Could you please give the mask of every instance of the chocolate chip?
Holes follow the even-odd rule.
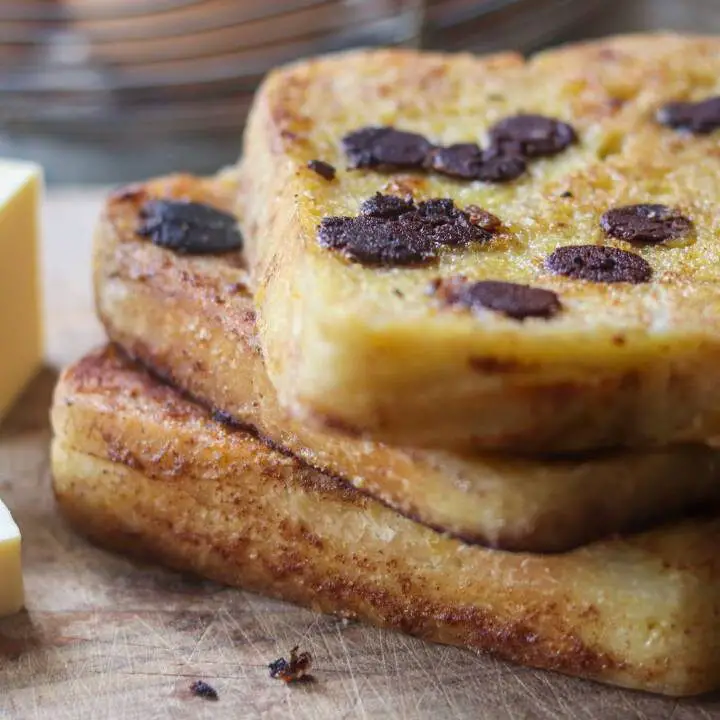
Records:
[[[439,245],[454,247],[464,246],[472,242],[487,242],[491,237],[490,233],[474,225],[467,218],[458,218],[456,221],[438,224],[432,229],[431,234],[432,240]]]
[[[400,266],[422,264],[430,261],[436,257],[438,246],[464,246],[471,242],[484,242],[492,238],[492,232],[474,221],[470,214],[456,207],[452,200],[444,198],[431,199],[415,205],[411,200],[378,193],[362,203],[360,217],[328,217],[323,219],[318,229],[317,239],[320,246],[340,251],[352,261],[370,265]],[[488,213],[483,219],[494,227],[499,226],[499,220]]]
[[[475,179],[487,182],[503,182],[515,179],[526,171],[526,163],[520,153],[514,153],[508,148],[493,147],[483,151],[477,144],[463,143],[434,149],[428,157],[428,166],[440,173],[453,177],[471,180]]]
[[[453,221],[464,213],[456,207],[454,201],[449,198],[435,198],[419,203],[417,209],[418,215],[429,222],[442,223]]]
[[[600,221],[601,227],[607,235],[631,242],[642,243],[658,243],[669,240],[677,239],[689,233],[693,226],[691,220],[665,205],[655,204],[637,204],[610,209],[603,214]]]
[[[444,302],[450,305],[459,305],[476,311],[482,308],[500,313],[517,320],[523,320],[531,317],[548,319],[556,315],[562,308],[559,298],[554,292],[521,284],[499,281],[482,281],[471,283],[463,278],[455,278],[447,281],[441,281],[436,287],[436,291]]]
[[[674,128],[688,131],[695,134],[707,134],[720,128],[720,95],[697,102],[677,102],[667,104],[657,111],[656,118],[659,123]]]
[[[534,157],[554,155],[560,152],[577,140],[577,135],[571,126],[559,120],[535,114],[519,114],[501,120],[490,129],[489,134],[493,146],[501,147],[508,143],[515,143],[520,145],[522,154],[526,157]]]
[[[482,227],[472,222],[470,215],[466,212],[457,208],[451,199],[432,199],[418,204],[416,216],[428,227],[427,231],[436,243],[449,246],[462,246],[474,241],[484,242],[491,239],[491,233]]]
[[[436,255],[433,239],[426,230],[424,224],[416,219],[403,221],[367,216],[353,217],[331,217],[322,219],[317,236],[318,242],[321,246],[340,251],[351,261],[369,265],[386,266],[405,266],[423,264],[433,259]]]
[[[444,147],[440,147],[433,150],[428,157],[427,166],[434,170],[449,176],[464,179],[476,179],[483,160],[483,150],[475,143],[461,143]]]
[[[216,690],[210,685],[204,681],[198,680],[191,683],[190,690],[193,695],[206,699],[216,701],[220,698]]]
[[[157,199],[147,202],[140,211],[142,222],[137,231],[139,235],[149,238],[157,246],[170,249],[180,254],[210,254],[241,250],[243,242],[235,217],[208,205],[200,203]]]
[[[505,146],[493,146],[483,151],[483,161],[476,178],[485,182],[507,182],[516,179],[526,171],[527,165],[525,160],[513,144]]]
[[[336,170],[334,166],[321,160],[314,159],[307,162],[307,167],[323,178],[328,181],[333,181],[336,175]]]
[[[268,668],[270,673],[270,677],[274,679],[278,677],[280,673],[286,669],[288,665],[288,661],[283,657],[281,657],[273,661],[268,664]]]
[[[405,168],[421,168],[432,146],[423,136],[409,132],[397,130],[391,127],[368,127],[349,133],[342,138],[342,145],[347,156],[350,168],[371,168],[380,167]]]
[[[575,279],[585,280],[593,282],[610,283],[627,282],[636,284],[648,282],[652,275],[652,268],[643,258],[636,254],[624,251],[614,247],[588,245],[566,246],[558,248],[545,260],[545,268],[555,274],[562,275]]]
[[[361,204],[360,209],[361,214],[381,218],[397,218],[401,215],[416,210],[414,202],[409,198],[404,198],[392,195],[385,195],[378,192],[372,197],[366,200]]]

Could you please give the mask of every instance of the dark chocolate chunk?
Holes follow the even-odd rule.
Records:
[[[381,167],[404,168],[421,168],[432,146],[423,136],[415,133],[397,130],[391,127],[368,127],[350,133],[344,136],[342,140],[343,148],[347,156],[350,168],[370,168]]]
[[[488,232],[474,225],[465,217],[461,217],[454,221],[438,224],[432,228],[431,235],[433,241],[439,245],[454,247],[464,246],[471,242],[485,242],[489,240],[491,236]]]
[[[519,145],[523,155],[527,158],[553,155],[562,151],[577,140],[577,136],[573,128],[568,124],[553,118],[535,114],[519,114],[501,120],[490,129],[489,134],[492,146],[501,147],[509,143]]]
[[[286,669],[288,665],[288,661],[283,657],[281,657],[269,663],[268,666],[271,678],[275,679]]]
[[[526,162],[520,153],[504,147],[492,147],[483,151],[478,145],[470,143],[464,143],[434,149],[428,157],[428,166],[440,173],[456,178],[489,182],[504,182],[512,180],[523,174],[526,169]]]
[[[527,164],[524,158],[514,145],[493,146],[483,151],[483,162],[479,169],[477,178],[485,182],[509,182],[521,176],[527,170]]]
[[[340,251],[351,261],[369,265],[386,266],[406,266],[422,264],[434,259],[436,255],[433,239],[419,220],[408,219],[403,221],[367,216],[353,217],[330,217],[322,219],[318,232],[317,239],[321,246]]]
[[[685,130],[695,134],[709,134],[720,127],[720,95],[697,102],[680,102],[668,103],[657,111],[656,118],[659,123],[676,129]]]
[[[434,198],[422,202],[417,206],[418,215],[429,223],[436,224],[441,224],[453,221],[465,213],[457,208],[453,200],[449,198]]]
[[[431,199],[415,205],[411,200],[378,193],[362,203],[360,217],[328,217],[323,219],[318,229],[317,239],[320,246],[340,251],[352,261],[370,265],[403,266],[423,264],[436,258],[438,246],[462,246],[472,242],[485,242],[492,238],[492,231],[482,225],[488,222],[495,230],[501,221],[488,213],[478,215],[476,223],[470,214],[456,207],[452,200],[444,198]],[[475,207],[473,212],[485,212]]]
[[[483,150],[475,143],[462,143],[443,147],[438,147],[429,154],[427,162],[428,167],[438,172],[453,177],[472,180],[477,178],[479,169],[483,161]]]
[[[191,684],[190,689],[193,695],[207,699],[216,701],[219,697],[217,691],[209,684],[201,680],[197,680]]]
[[[378,192],[372,197],[366,200],[361,204],[360,209],[361,214],[381,218],[397,218],[401,215],[416,210],[414,202],[409,198],[404,198],[392,195],[385,195]]]
[[[652,267],[641,256],[613,247],[589,245],[559,247],[545,260],[545,268],[555,274],[563,275],[571,278],[601,283],[612,283],[625,282],[637,284],[649,281],[652,275]]]
[[[472,222],[470,215],[466,212],[457,208],[451,199],[432,199],[418,204],[417,216],[425,225],[434,242],[442,245],[451,246],[465,245],[472,241],[485,242],[491,238],[491,233],[482,227]]]
[[[180,254],[213,254],[241,250],[244,244],[234,216],[202,203],[156,199],[147,202],[141,210],[140,216],[142,221],[137,231],[139,235],[149,238],[155,245],[172,250]]]
[[[307,167],[323,178],[328,181],[333,181],[336,175],[336,170],[334,166],[321,160],[314,159],[307,162]]]
[[[562,308],[559,298],[554,292],[521,284],[499,281],[482,281],[471,283],[463,278],[457,278],[441,282],[436,286],[436,291],[443,301],[450,305],[459,305],[473,310],[484,309],[495,311],[517,320],[523,320],[529,318],[541,318],[548,319],[556,315]]]
[[[631,242],[644,243],[657,243],[682,237],[690,232],[693,226],[691,220],[665,205],[655,204],[638,204],[609,209],[603,214],[600,221],[601,227],[607,235]]]

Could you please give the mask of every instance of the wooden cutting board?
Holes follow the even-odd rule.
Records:
[[[48,364],[0,429],[0,493],[12,509],[24,535],[27,612],[0,622],[0,718],[159,720],[193,718],[278,718],[299,719],[382,718],[565,719],[658,719],[720,718],[720,695],[678,702],[513,666],[469,652],[440,646],[338,620],[157,568],[133,563],[94,548],[67,529],[54,506],[48,473],[48,406],[58,367],[103,340],[91,308],[89,253],[92,227],[103,193],[96,190],[51,194],[46,209],[45,281],[48,331]],[[268,677],[267,664],[297,644],[315,656],[315,683],[289,687]],[[221,695],[216,703],[192,697],[188,686],[198,677],[211,682]]]

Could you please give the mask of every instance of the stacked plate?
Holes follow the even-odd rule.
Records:
[[[509,47],[526,51],[566,36],[602,4],[601,0],[299,0],[268,2],[259,0],[0,0],[0,129],[0,154],[30,157],[46,164],[51,181],[119,181],[183,167],[203,173],[233,159],[250,99],[259,80],[270,68],[296,58],[363,45],[424,45],[436,48],[486,51]]]
[[[618,4],[601,0],[587,0],[580,2],[573,0],[487,0],[479,2],[475,0],[426,0],[425,41],[427,46],[443,49],[447,48],[486,52],[511,48],[525,51],[532,50],[559,39],[568,37],[576,32],[580,35],[588,34],[591,18],[601,11],[606,15],[610,10],[610,6]]]

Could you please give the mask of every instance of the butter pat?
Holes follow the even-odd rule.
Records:
[[[43,174],[37,165],[22,162],[0,161],[0,417],[10,407],[39,366],[42,355],[42,338],[39,278],[39,208]]]
[[[24,604],[24,598],[21,559],[21,538],[19,530],[6,506],[0,500],[0,617],[16,613],[21,610]]]

